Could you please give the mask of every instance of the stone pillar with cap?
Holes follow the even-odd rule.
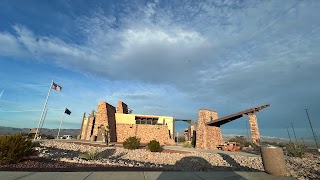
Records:
[[[261,155],[264,168],[266,172],[272,175],[277,176],[286,176],[287,174],[286,164],[285,161],[282,148],[274,146],[266,145],[262,145],[264,146],[260,146]]]
[[[257,120],[256,114],[255,113],[251,113],[249,114],[248,115],[249,122],[250,126],[250,129],[251,137],[253,144],[258,145],[260,145],[260,136]]]

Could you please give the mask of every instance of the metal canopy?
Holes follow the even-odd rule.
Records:
[[[237,119],[249,114],[252,113],[258,112],[260,110],[266,108],[270,106],[270,104],[266,104],[264,105],[252,108],[236,113],[226,116],[210,122],[207,122],[206,125],[213,126],[218,126],[218,127],[222,125]]]
[[[175,121],[182,121],[186,122],[190,124],[192,123],[192,120],[179,119],[175,119]]]

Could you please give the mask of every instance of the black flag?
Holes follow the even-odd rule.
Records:
[[[71,113],[71,111],[69,109],[65,108],[65,112],[63,113],[70,115]]]

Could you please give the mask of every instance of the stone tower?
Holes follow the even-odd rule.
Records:
[[[250,127],[251,138],[253,143],[257,145],[261,144],[260,143],[260,136],[257,120],[256,114],[255,113],[251,113],[249,114],[248,115],[248,116]]]
[[[216,111],[209,110],[205,109],[201,109],[199,110],[198,121],[198,128],[196,136],[196,148],[199,149],[206,149],[204,150],[211,149],[217,149],[216,145],[219,145],[223,143],[222,135],[220,127],[206,125],[206,123],[218,119],[218,115]]]
[[[122,101],[118,101],[117,112],[118,113],[124,114],[128,114],[128,108],[127,104],[123,103]]]
[[[115,107],[105,102],[99,102],[98,105],[98,109],[96,115],[94,127],[93,131],[93,135],[97,136],[99,128],[97,128],[102,126],[102,125],[108,129],[110,134],[110,140],[111,142],[115,142],[117,141],[116,130],[116,121],[115,117],[116,109]]]

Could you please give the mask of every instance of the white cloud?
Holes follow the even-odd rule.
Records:
[[[1,55],[10,56],[32,55],[36,60],[57,65],[75,71],[87,72],[99,75],[108,79],[118,81],[132,81],[160,86],[169,86],[188,95],[191,99],[200,101],[221,102],[220,108],[224,109],[232,103],[244,107],[251,103],[253,98],[258,103],[272,102],[281,104],[281,97],[296,98],[301,97],[302,87],[308,87],[318,91],[320,87],[315,83],[320,74],[317,70],[320,66],[319,60],[320,28],[318,11],[320,3],[316,2],[309,3],[298,1],[287,2],[271,1],[266,1],[259,3],[252,1],[241,2],[233,1],[196,3],[189,1],[182,4],[155,2],[134,10],[129,7],[124,13],[117,16],[108,14],[101,9],[89,16],[81,16],[77,22],[77,28],[85,39],[80,43],[68,43],[57,37],[45,37],[35,34],[32,30],[22,26],[14,26],[16,35],[5,32],[0,32],[0,46],[8,45],[9,49],[0,49]],[[131,99],[135,97],[150,96],[149,91],[138,91],[134,92],[126,91],[112,94],[117,98],[121,96]],[[311,94],[302,96],[309,99],[317,95]]]

